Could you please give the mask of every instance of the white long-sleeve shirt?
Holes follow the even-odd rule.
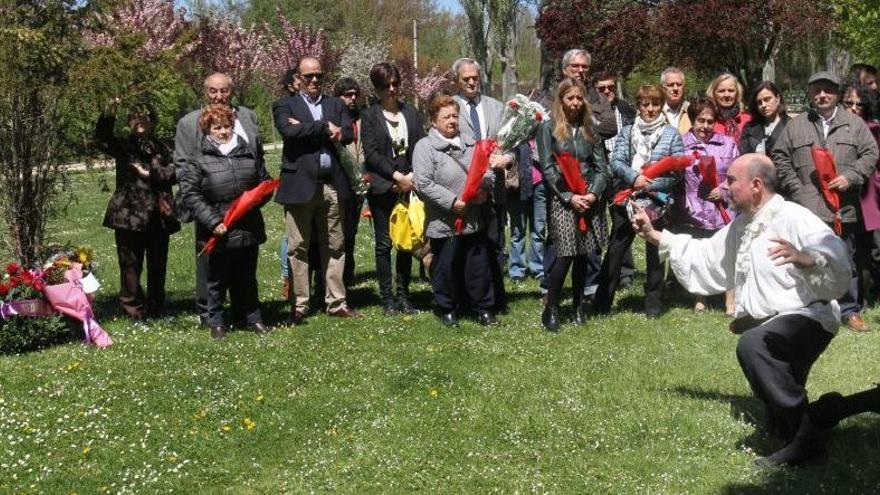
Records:
[[[671,267],[678,279],[689,292],[702,295],[717,294],[733,288],[736,294],[736,317],[751,316],[758,319],[787,314],[801,314],[817,321],[827,331],[835,333],[840,323],[840,312],[836,299],[846,292],[851,278],[851,267],[845,244],[827,225],[806,209],[775,194],[752,218],[742,214],[710,238],[694,239],[687,235],[663,232],[659,247],[660,257],[669,259]],[[817,263],[809,269],[800,269],[791,264],[776,266],[767,251],[778,244],[770,241],[776,238],[787,240],[796,248],[810,254]]]

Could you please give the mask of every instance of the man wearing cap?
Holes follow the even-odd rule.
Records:
[[[841,237],[846,243],[853,272],[853,277],[848,290],[839,300],[842,320],[853,331],[866,331],[870,329],[861,315],[861,297],[862,278],[856,264],[856,259],[864,259],[861,244],[865,234],[861,220],[860,203],[860,189],[875,169],[878,159],[878,147],[870,131],[861,118],[845,110],[839,104],[840,80],[830,72],[822,71],[811,76],[808,82],[809,111],[795,117],[783,131],[771,154],[776,166],[781,189],[788,198],[812,211],[830,226],[835,218],[822,195],[811,151],[814,145],[828,150],[833,157],[838,176],[827,183],[828,188],[838,193],[840,199]]]

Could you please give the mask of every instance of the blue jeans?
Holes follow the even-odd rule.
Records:
[[[541,279],[544,274],[543,259],[546,222],[546,202],[543,183],[535,184],[533,197],[527,200],[520,200],[518,192],[510,193],[507,199],[508,212],[510,219],[510,237],[508,275],[512,278],[524,278],[528,272]],[[526,251],[526,236],[528,230],[530,242]]]

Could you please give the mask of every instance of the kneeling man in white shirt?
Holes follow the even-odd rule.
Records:
[[[730,289],[735,289],[736,318],[730,330],[742,334],[736,350],[739,363],[755,394],[767,406],[769,429],[789,442],[796,431],[808,403],[805,385],[810,368],[836,333],[840,322],[840,312],[836,299],[846,291],[851,277],[850,263],[845,244],[824,222],[808,210],[775,194],[776,172],[772,162],[765,155],[750,154],[739,157],[729,168],[726,187],[737,216],[731,223],[708,239],[694,239],[687,235],[654,230],[644,210],[633,214],[633,227],[641,237],[658,246],[661,258],[668,258],[673,272],[688,292],[703,295],[720,294]]]

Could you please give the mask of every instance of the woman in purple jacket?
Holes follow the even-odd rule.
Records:
[[[714,131],[714,127],[719,115],[719,110],[713,101],[706,97],[701,97],[690,103],[687,112],[693,126],[683,137],[685,155],[697,154],[714,157],[719,187],[707,189],[697,164],[685,170],[683,181],[683,196],[679,202],[681,206],[680,231],[691,235],[695,238],[708,238],[726,225],[718,206],[725,196],[721,186],[726,180],[729,165],[739,156],[738,146],[734,138]],[[706,310],[704,296],[696,296],[695,311],[701,312]],[[726,311],[730,315],[734,310],[732,293],[728,293],[726,299]]]

